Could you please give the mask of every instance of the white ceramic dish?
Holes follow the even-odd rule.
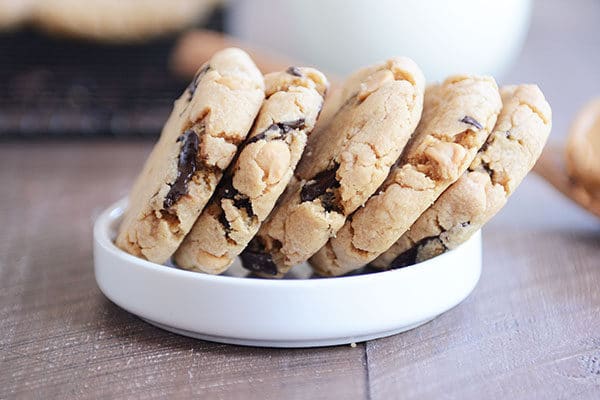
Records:
[[[103,293],[116,304],[128,311],[161,328],[184,335],[217,342],[268,347],[310,347],[353,343],[391,335],[417,327],[455,306],[468,296],[478,281],[481,269],[481,236],[479,232],[457,249],[417,265],[390,271],[335,278],[311,279],[297,279],[309,276],[307,266],[299,267],[294,275],[282,280],[270,280],[244,277],[243,269],[236,263],[228,276],[215,276],[187,271],[146,261],[127,254],[113,244],[116,229],[126,203],[124,199],[105,210],[94,223],[94,259],[96,280]]]

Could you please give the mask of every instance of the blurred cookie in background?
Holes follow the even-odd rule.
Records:
[[[593,197],[600,198],[600,97],[592,100],[583,107],[577,115],[571,126],[567,143],[566,152],[566,165],[569,176],[575,183],[580,185]]]
[[[179,31],[205,18],[219,1],[216,0],[99,0],[84,2],[77,0],[55,0],[53,1],[37,1],[31,9],[31,19],[35,26],[51,33],[101,41],[114,42],[130,42],[141,41],[167,33]]]

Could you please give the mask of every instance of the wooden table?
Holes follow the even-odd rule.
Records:
[[[508,208],[484,232],[484,268],[480,283],[473,294],[461,305],[422,327],[400,335],[350,346],[295,350],[260,349],[215,344],[178,336],[152,327],[106,300],[94,282],[91,252],[91,229],[94,216],[105,206],[124,195],[150,148],[150,143],[30,143],[2,144],[0,148],[0,327],[0,397],[85,398],[128,396],[183,398],[202,393],[207,398],[316,398],[385,399],[396,395],[405,398],[478,398],[483,392],[498,398],[599,398],[600,383],[600,224],[567,202],[537,179],[530,178],[513,198]]]
[[[249,348],[209,343],[174,335],[151,326],[114,305],[101,294],[94,281],[90,232],[95,214],[126,193],[150,148],[149,142],[0,143],[0,398],[169,398],[310,399],[329,398],[352,399],[427,398],[492,399],[600,399],[600,222],[567,201],[534,176],[528,178],[506,207],[484,231],[484,268],[480,283],[470,297],[459,306],[422,327],[400,335],[350,346],[295,350]],[[539,81],[554,108],[554,141],[561,141],[573,112],[586,98],[599,93],[600,35],[596,17],[600,4],[592,0],[540,2],[525,51],[505,82]]]

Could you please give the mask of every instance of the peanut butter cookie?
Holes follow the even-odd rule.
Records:
[[[310,261],[316,272],[322,275],[342,275],[367,264],[389,248],[437,198],[447,187],[458,179],[470,164],[492,130],[502,105],[497,86],[492,77],[455,76],[449,78],[438,87],[429,87],[425,96],[424,117],[398,163],[375,195],[368,200],[366,204],[349,218],[343,227]]]
[[[412,60],[405,58],[392,58],[386,62],[359,71],[347,81],[342,100],[343,104],[322,131],[315,132],[308,149],[282,199],[242,256],[245,265],[250,269],[268,276],[280,277],[292,266],[305,261],[327,242],[342,226],[347,216],[363,204],[382,183],[413,132],[421,115],[424,87],[424,78],[421,71]]]
[[[531,169],[540,155],[551,130],[551,109],[540,89],[535,84],[501,87],[503,107],[493,132],[479,151],[467,171],[438,198],[435,202],[392,247],[372,262],[373,266],[384,269],[401,267],[421,262],[438,255],[463,243],[494,216],[506,203],[508,198]]]
[[[171,115],[165,125],[160,138],[146,162],[129,196],[129,205],[119,229],[116,244],[122,249],[134,255],[159,263],[165,262],[175,251],[192,226],[214,191],[218,183],[250,129],[264,98],[264,78],[247,54],[240,49],[230,48],[217,53],[200,70],[180,98],[176,100]]]
[[[175,254],[175,262],[183,268],[218,274],[227,269],[256,233],[269,214],[291,178],[321,109],[328,83],[324,75],[312,68],[290,67],[287,71],[268,74],[265,78],[267,99],[261,109],[249,137],[233,165],[226,173],[215,194]]]

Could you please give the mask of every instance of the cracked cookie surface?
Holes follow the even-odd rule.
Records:
[[[233,164],[226,172],[214,195],[173,257],[177,264],[183,268],[217,274],[225,271],[257,232],[261,224],[265,220],[288,183],[303,152],[309,135],[314,127],[322,106],[328,83],[324,75],[312,68],[289,67],[287,71],[272,73],[265,76],[266,92],[267,96],[249,136]],[[247,261],[245,265],[255,269],[264,268],[261,263]]]
[[[551,130],[551,109],[537,85],[517,85],[501,87],[503,107],[493,132],[479,151],[468,170],[438,198],[435,202],[392,247],[372,262],[373,266],[383,269],[398,268],[424,261],[456,247],[467,240],[496,214],[506,203],[508,198],[531,169],[540,155]]]
[[[451,183],[455,182],[467,168],[491,132],[501,108],[501,101],[497,86],[492,77],[455,76],[447,79],[440,85],[428,87],[425,96],[424,115],[414,135],[398,162],[376,194],[369,199],[364,206],[352,215],[334,237],[310,259],[310,263],[318,274],[329,276],[343,275],[368,263],[389,248],[435,200]]]
[[[173,110],[163,129],[160,137],[148,158],[129,195],[129,203],[118,231],[116,242],[117,246],[133,255],[159,263],[165,262],[175,251],[208,201],[223,173],[233,158],[240,143],[245,139],[264,98],[264,78],[247,54],[240,49],[230,48],[216,53],[198,72],[186,90],[175,102]]]
[[[343,104],[322,131],[315,132],[291,182],[278,205],[262,226],[242,257],[259,259],[270,269],[264,276],[280,277],[292,266],[305,261],[328,241],[343,224],[346,217],[365,202],[383,181],[413,132],[421,115],[424,86],[424,78],[421,71],[412,60],[405,58],[392,58],[386,62],[359,71],[349,78],[344,88]]]

